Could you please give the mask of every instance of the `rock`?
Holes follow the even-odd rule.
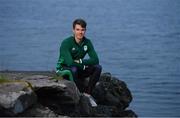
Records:
[[[134,111],[130,110],[126,110],[122,111],[114,110],[113,113],[112,117],[126,117],[137,118],[138,117],[136,113]]]
[[[99,81],[104,81],[108,82],[111,81],[111,73],[107,72],[103,73],[102,73],[100,77]]]
[[[79,104],[79,108],[78,108],[81,115],[82,116],[86,117],[84,116],[90,116],[92,114],[91,111],[92,109],[90,105],[89,98],[85,96],[82,94],[81,97]]]
[[[81,95],[74,82],[66,80],[55,80],[51,78],[53,77],[38,75],[34,75],[32,76],[31,76],[23,78],[23,80],[25,80],[31,83],[38,97],[38,102],[44,106],[49,107],[49,109],[53,110],[56,114],[62,114],[66,115],[67,114],[70,116],[74,116],[75,108],[76,105],[79,104],[80,96]]]
[[[99,105],[97,107],[93,108],[94,114],[95,116],[100,117],[109,117],[113,116],[113,111],[115,108],[115,106]]]
[[[92,95],[97,101],[98,104],[112,106],[116,106],[120,109],[118,110],[123,110],[128,107],[130,103],[132,100],[132,96],[130,90],[128,89],[126,84],[122,81],[116,78],[111,76],[110,73],[105,73],[101,75],[100,80],[96,85]]]
[[[33,106],[29,108],[25,111],[22,113],[17,116],[19,117],[55,117],[59,116],[56,114],[47,107],[45,107],[40,104],[37,104],[33,105]]]
[[[40,75],[21,76],[20,81],[25,81],[26,87],[23,86],[22,82],[20,82],[21,84],[17,86],[16,82],[11,85],[6,85],[0,84],[0,116],[6,116],[29,117],[88,117],[129,117],[138,117],[132,110],[126,110],[132,100],[132,96],[130,91],[127,86],[126,83],[113,76],[109,73],[102,73],[99,81],[96,85],[93,91],[92,95],[96,102],[98,106],[92,108],[88,97],[81,93],[79,91],[74,82],[62,79],[58,80],[52,78],[54,77],[48,75],[38,74]],[[21,99],[21,97],[18,97],[17,93],[24,93],[26,92],[17,92],[19,91],[24,91],[27,89],[26,93],[30,93],[32,92],[38,98],[37,101],[30,97],[32,96],[25,97],[26,95],[22,94],[21,96],[24,96],[24,99]],[[1,96],[8,93],[4,91],[9,91],[9,93],[13,95],[10,96],[15,96],[16,100],[10,100],[16,102],[9,103],[5,108],[4,104],[7,104],[10,98],[6,99]],[[28,101],[28,105],[25,107],[22,105],[24,101]],[[88,82],[88,77],[84,82],[86,87]],[[19,81],[18,75],[16,76],[15,81]],[[22,73],[19,75],[27,75]],[[31,103],[31,98],[34,102]],[[9,109],[6,109],[9,104]],[[21,88],[25,88],[23,89],[21,90]],[[15,75],[11,76],[12,77]]]
[[[66,80],[61,80],[57,81],[52,79],[52,77],[39,75],[35,75],[31,76],[23,78],[23,80],[30,82],[35,91],[38,96],[38,98],[43,100],[45,102],[49,102],[47,101],[51,100],[57,104],[78,104],[80,99],[80,93],[76,86],[74,82]]]
[[[35,93],[33,91],[31,87],[27,82],[19,81],[10,81],[8,82],[4,82],[0,84],[0,116],[15,116],[20,113],[24,112],[27,108],[36,103],[37,98]]]

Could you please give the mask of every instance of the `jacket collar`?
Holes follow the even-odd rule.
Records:
[[[86,37],[83,37],[82,42],[81,40],[80,44],[77,43],[74,36],[73,35],[73,39],[74,43],[81,46],[85,43]]]

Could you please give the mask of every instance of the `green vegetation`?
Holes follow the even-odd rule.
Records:
[[[63,78],[63,77],[56,74],[54,75],[53,75],[52,79],[57,80],[62,80]]]
[[[10,80],[6,77],[4,75],[0,75],[0,83],[11,82],[11,80]]]
[[[7,83],[13,82],[11,83],[15,82],[16,83],[17,82],[25,85],[26,87],[24,89],[31,87],[29,88],[33,89],[32,85],[30,85],[32,84],[26,81],[20,80],[11,80],[5,76],[4,75],[0,75],[0,84]]]

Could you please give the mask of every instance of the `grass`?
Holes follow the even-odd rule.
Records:
[[[63,78],[64,77],[54,74],[56,75],[53,75],[52,79],[58,80],[62,80]]]
[[[20,80],[11,80],[5,76],[4,75],[0,75],[0,84],[6,83],[15,82],[23,83],[27,85],[27,87],[29,87],[33,88],[31,84],[28,82]]]
[[[0,75],[0,83],[11,82],[11,80],[10,80],[6,77],[4,75]]]
[[[7,83],[13,82],[11,83],[15,82],[16,84],[16,82],[24,84],[26,84],[27,87],[29,87],[33,88],[31,84],[32,83],[30,83],[27,81],[20,80],[16,80],[10,79],[11,77],[9,79],[9,77],[5,75],[0,73],[0,84]],[[51,76],[53,80],[63,80],[63,77],[53,73],[53,75],[51,72]]]

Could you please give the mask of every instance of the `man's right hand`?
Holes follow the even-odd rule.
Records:
[[[74,62],[81,64],[82,64],[82,59],[78,59],[80,60],[74,60]]]
[[[80,60],[75,60],[73,61],[79,64],[82,64],[82,59],[78,59]],[[85,70],[88,66],[84,65],[81,65],[84,67],[81,69]]]

